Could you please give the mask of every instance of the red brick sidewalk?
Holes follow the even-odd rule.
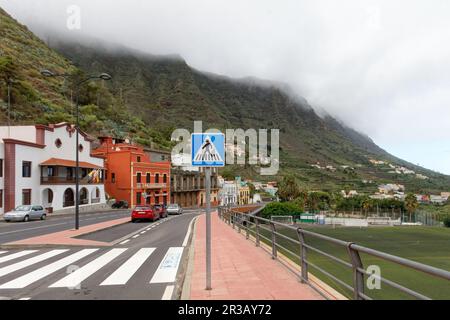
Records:
[[[271,256],[238,233],[218,218],[217,213],[213,213],[212,219],[212,291],[205,290],[205,216],[203,215],[199,218],[196,227],[195,238],[194,265],[192,275],[190,291],[190,299],[196,300],[205,299],[244,300],[312,300],[323,299],[320,295],[307,285],[300,283],[295,276],[277,261],[272,260]]]

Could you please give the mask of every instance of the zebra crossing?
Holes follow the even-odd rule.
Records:
[[[0,251],[0,296],[3,290],[25,289],[38,283],[48,289],[66,288],[71,289],[78,288],[81,284],[93,277],[97,283],[88,282],[90,287],[124,286],[139,272],[147,272],[145,285],[149,286],[155,283],[166,283],[170,285],[175,283],[184,247],[160,248],[159,255],[154,255],[158,248],[140,248],[132,249],[119,247],[104,249],[95,248],[24,250],[16,252]],[[158,266],[155,270],[147,265],[143,268],[146,263]],[[76,268],[68,271],[75,264]]]

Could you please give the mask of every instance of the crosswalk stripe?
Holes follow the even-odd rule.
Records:
[[[5,256],[2,256],[0,259],[0,263],[1,263],[15,259],[21,257],[25,256],[38,251],[39,250],[22,250],[24,251],[16,252],[16,253]]]
[[[175,286],[174,285],[171,285],[167,286],[165,290],[161,299],[162,300],[171,300]]]
[[[127,250],[127,248],[116,248],[109,251],[98,258],[94,260],[77,270],[60,280],[49,286],[49,288],[63,287],[72,288],[77,286],[84,280],[100,269],[121,254]]]
[[[184,247],[172,247],[168,249],[168,250],[165,256],[161,262],[158,268],[149,283],[168,283],[175,282],[178,269],[183,251]]]
[[[38,269],[25,275],[8,282],[0,286],[0,289],[16,289],[23,288],[69,265],[81,259],[98,250],[99,249],[84,249],[48,265]]]
[[[0,268],[0,277],[27,267],[55,256],[68,251],[68,249],[62,249],[60,250],[53,250],[37,256],[16,263],[11,265]]]
[[[7,252],[8,251],[0,251],[0,254],[3,254]]]
[[[142,265],[155,250],[155,248],[142,248],[137,252],[120,267],[105,280],[100,284],[101,286],[110,285],[125,285],[129,280]]]

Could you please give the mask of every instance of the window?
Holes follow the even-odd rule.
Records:
[[[141,157],[139,156],[137,156],[137,162],[141,162]]]
[[[31,203],[31,189],[23,189],[22,192],[22,205],[30,205]]]
[[[3,177],[3,159],[0,159],[0,177]]]
[[[165,173],[163,176],[163,183],[167,183],[167,176]]]
[[[48,167],[47,170],[47,176],[52,177],[56,176],[56,172],[55,167]]]
[[[4,190],[0,189],[0,208],[3,208],[3,191]]]
[[[27,161],[23,161],[22,166],[22,177],[31,177],[31,162]]]
[[[152,174],[148,173],[146,175],[146,183],[150,183],[151,181],[151,175]]]
[[[137,192],[136,195],[136,204],[139,205],[141,204],[142,197],[142,193],[141,192]]]
[[[115,173],[111,173],[111,182],[114,183],[115,183],[116,179],[115,181]]]
[[[55,140],[55,144],[57,148],[60,148],[62,145],[62,143],[60,139],[59,138]]]
[[[159,174],[155,174],[155,183],[159,183]]]
[[[137,181],[137,183],[141,183],[141,173],[139,173],[141,172],[137,173],[136,179]]]

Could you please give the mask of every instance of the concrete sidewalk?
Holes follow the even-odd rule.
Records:
[[[205,290],[205,276],[206,268],[205,255],[206,249],[205,238],[206,234],[205,225],[205,215],[200,216],[195,229],[193,270],[191,275],[190,296],[191,300],[210,299],[237,300],[320,300],[324,298],[306,284],[302,284],[294,275],[278,262],[274,260],[265,252],[243,237],[219,219],[217,213],[212,213],[212,291]]]

